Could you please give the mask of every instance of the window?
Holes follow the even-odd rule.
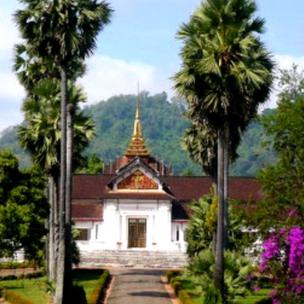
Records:
[[[90,237],[90,229],[81,229],[83,228],[79,229],[81,228],[77,229],[78,231],[78,235],[77,240],[84,241],[88,241]]]
[[[98,232],[99,228],[98,230],[99,226],[100,225],[96,224],[95,229],[95,238],[97,241],[98,237]]]
[[[179,225],[177,225],[176,228],[176,241],[179,241],[179,237],[180,233],[179,229]]]

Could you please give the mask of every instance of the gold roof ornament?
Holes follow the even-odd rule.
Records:
[[[130,157],[140,156],[145,157],[149,156],[150,154],[148,150],[145,145],[144,139],[142,133],[142,129],[140,116],[139,101],[139,91],[138,93],[136,107],[135,119],[134,121],[133,134],[131,140],[127,149],[125,153],[125,156]]]

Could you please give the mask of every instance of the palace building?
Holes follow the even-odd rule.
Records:
[[[103,173],[96,175],[75,175],[73,181],[72,217],[76,227],[79,231],[79,240],[77,241],[81,254],[87,257],[91,254],[102,255],[109,251],[114,252],[123,252],[138,251],[166,253],[186,252],[185,232],[190,215],[189,210],[189,202],[201,197],[209,192],[211,185],[211,178],[202,176],[174,176],[171,169],[162,162],[153,157],[146,146],[142,132],[139,104],[137,104],[132,137],[124,155],[115,160],[111,165],[105,166]],[[231,177],[229,183],[229,197],[242,200],[259,200],[262,196],[260,186],[254,178],[243,178]]]

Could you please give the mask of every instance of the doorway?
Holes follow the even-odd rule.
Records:
[[[129,218],[128,221],[128,248],[145,248],[146,246],[146,219],[144,218]]]

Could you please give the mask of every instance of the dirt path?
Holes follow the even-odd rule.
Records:
[[[163,272],[158,270],[147,270],[125,269],[124,270],[112,269],[111,273],[113,277],[113,281],[112,286],[108,300],[106,304],[172,304],[170,297],[164,286],[160,278]]]

